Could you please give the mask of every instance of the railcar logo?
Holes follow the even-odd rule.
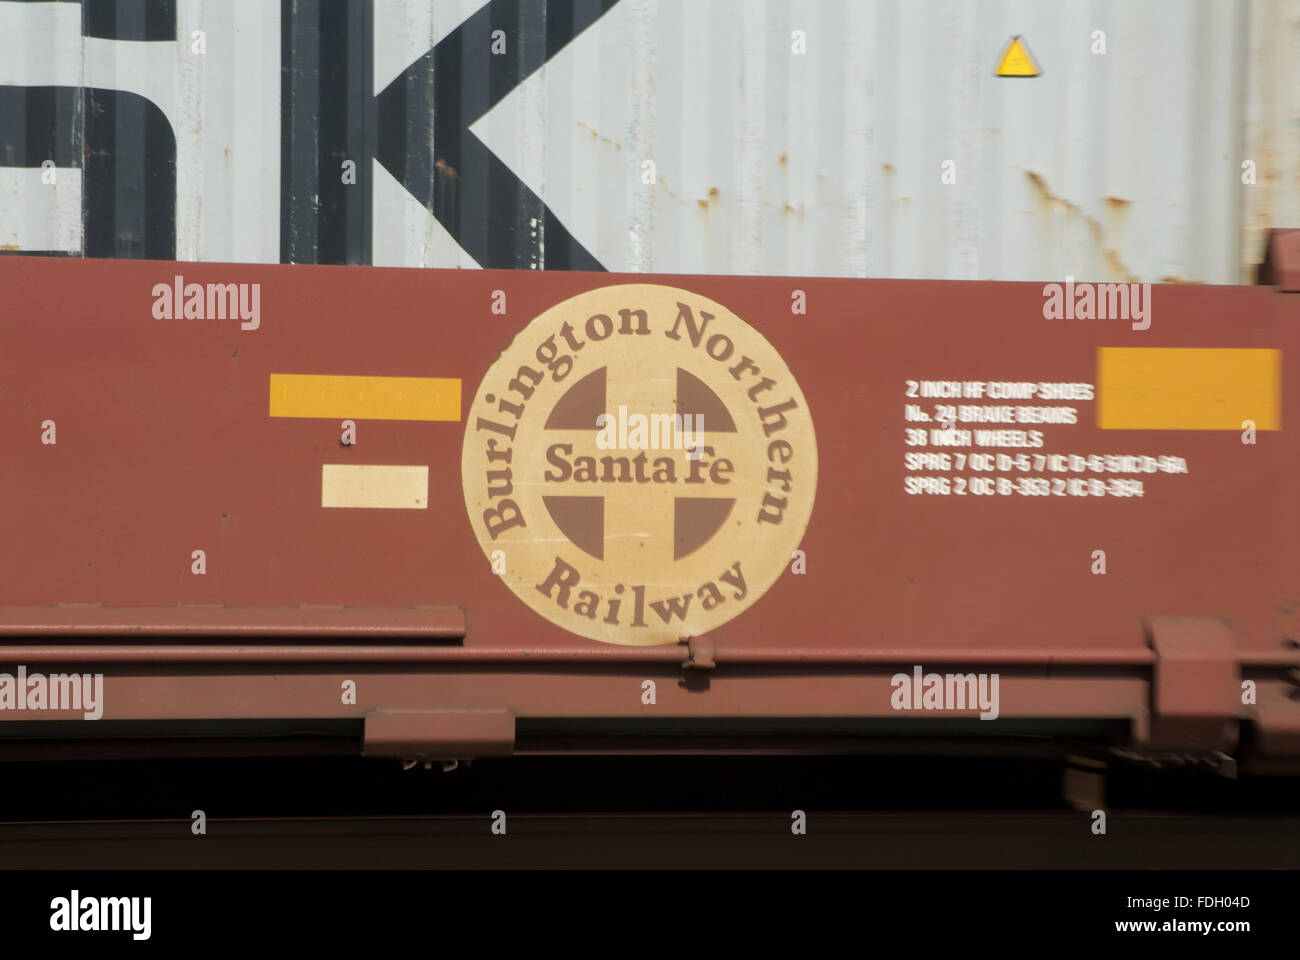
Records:
[[[514,593],[536,612],[572,633],[608,643],[642,645],[668,643],[703,634],[742,613],[769,589],[789,563],[810,519],[817,482],[817,448],[807,402],[784,361],[766,339],[725,307],[685,290],[650,283],[606,286],[565,301],[530,321],[491,367],[471,402],[462,459],[463,486],[469,518],[485,554]],[[615,410],[618,416],[702,423],[702,441],[692,450],[680,444],[615,450],[599,440]]]

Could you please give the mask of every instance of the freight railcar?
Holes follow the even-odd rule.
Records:
[[[436,763],[527,752],[967,750],[1062,745],[1139,759],[1283,769],[1300,758],[1300,513],[1296,493],[1300,312],[1296,233],[1277,234],[1258,286],[963,282],[433,270],[0,258],[0,747],[12,757],[35,749],[348,751]]]

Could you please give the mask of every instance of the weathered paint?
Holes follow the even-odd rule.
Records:
[[[107,673],[106,719],[358,718],[376,709],[508,710],[517,718],[906,718],[890,708],[891,675],[913,667],[1001,673],[1003,720],[1113,719],[1132,724],[1135,741],[1168,742],[1152,699],[1155,684],[1176,698],[1178,670],[1166,670],[1151,632],[1168,617],[1221,622],[1214,635],[1231,637],[1228,676],[1257,681],[1259,700],[1197,722],[1259,721],[1266,741],[1294,750],[1295,703],[1286,697],[1300,623],[1300,510],[1296,498],[1300,299],[1270,288],[1163,285],[1152,288],[1150,328],[1136,331],[1128,320],[1045,320],[1043,285],[750,278],[209,265],[186,267],[187,280],[262,284],[260,328],[241,331],[238,320],[157,320],[150,289],[173,272],[169,264],[5,258],[0,271],[8,299],[0,328],[1,444],[8,454],[0,465],[0,600],[23,643],[4,654],[7,663],[41,663],[39,607],[66,620],[69,603],[164,607],[186,637],[158,648],[164,676],[141,644],[97,636],[51,656]],[[457,378],[475,389],[504,348],[540,314],[578,293],[627,282],[664,284],[720,303],[761,333],[798,379],[816,430],[819,465],[815,507],[802,540],[807,572],[788,570],[741,614],[708,632],[709,650],[691,644],[624,650],[568,633],[514,597],[479,546],[462,492],[462,447],[479,432],[472,422],[363,420],[356,445],[341,444],[337,422],[269,416],[270,374],[287,368],[360,371],[373,376]],[[1077,423],[1043,425],[1045,453],[1185,457],[1187,473],[1143,473],[1144,495],[908,495],[908,477],[1059,479],[1047,468],[909,469],[906,436],[906,405],[937,415],[939,399],[908,399],[909,381],[1098,384],[1097,348],[1183,350],[1207,347],[1280,352],[1281,430],[1261,429],[1250,445],[1237,430],[1104,429],[1094,399],[1031,401],[1036,406],[1076,409]],[[266,646],[248,639],[251,610],[276,607],[280,624],[298,604],[387,609],[464,609],[463,640],[400,649],[379,634],[374,650],[330,650],[272,633]],[[427,465],[427,510],[323,510],[319,495],[322,464]],[[340,702],[341,660],[366,669],[356,703]],[[206,640],[220,616],[224,604],[243,645],[222,648]],[[679,683],[685,662],[714,664],[707,685]],[[561,396],[556,380],[536,385],[534,419]],[[111,608],[74,608],[78,623],[121,622]],[[522,452],[511,463],[516,485],[541,482]],[[1018,447],[970,447],[961,452],[1019,456]],[[807,315],[791,315],[792,290],[805,292]],[[640,699],[644,680],[659,682],[655,706]],[[650,333],[663,335],[675,318],[655,313]],[[565,540],[535,514],[535,536]],[[493,314],[494,290],[507,291],[508,314]],[[743,545],[745,563],[765,549],[761,538]],[[192,573],[194,550],[206,551],[207,573]],[[47,418],[57,424],[57,444],[41,443]],[[985,410],[999,403],[989,398],[953,401]],[[1106,574],[1095,573],[1096,550],[1106,551]],[[0,721],[39,718],[0,711]],[[1222,749],[1216,739],[1186,749]]]

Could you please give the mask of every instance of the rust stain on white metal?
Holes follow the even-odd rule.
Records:
[[[612,146],[621,151],[622,146],[621,142],[615,141],[607,137],[598,134],[598,132],[580,121],[577,121],[577,126],[589,132],[593,140],[598,140],[604,143]]]
[[[1041,175],[1031,170],[1025,170],[1026,176],[1041,198],[1049,204],[1057,207],[1086,224],[1106,264],[1113,275],[1105,279],[1136,282],[1140,279],[1127,267],[1116,247],[1117,239],[1108,235],[1100,222],[1088,214],[1077,204],[1053,192]],[[1106,197],[1104,201],[1112,211],[1117,209],[1122,212],[1131,202],[1114,197]]]
[[[1231,172],[1238,181],[1244,174],[1240,167],[1249,160],[1255,164],[1255,184],[1241,184],[1241,212],[1239,224],[1240,266],[1239,282],[1253,282],[1255,269],[1264,257],[1269,229],[1295,226],[1300,220],[1300,83],[1296,83],[1300,62],[1300,3],[1295,0],[1258,0],[1248,5],[1247,56],[1243,133],[1240,154]]]

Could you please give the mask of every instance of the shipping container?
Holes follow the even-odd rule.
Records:
[[[47,3],[0,1],[0,248],[8,252],[181,260],[973,280],[1062,280],[1251,283],[1270,228],[1300,224],[1300,1],[1292,0],[1027,3],[1023,0],[691,0],[267,0]],[[1018,37],[1033,76],[997,76],[1003,58]]]
[[[710,751],[1023,750],[1040,743],[1148,762],[1300,770],[1300,508],[1296,501],[1300,230],[1300,174],[1300,1],[762,0],[137,0],[37,3],[0,0],[0,590],[0,758],[57,748],[176,753],[339,750],[448,763],[492,754]]]

